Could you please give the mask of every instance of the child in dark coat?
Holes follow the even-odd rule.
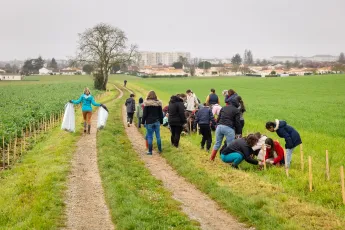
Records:
[[[276,132],[279,137],[284,138],[286,143],[285,145],[287,161],[286,163],[287,168],[289,168],[291,162],[293,150],[299,145],[302,143],[301,137],[300,136],[298,132],[292,127],[288,125],[287,125],[286,121],[276,119],[275,122],[267,122],[266,125],[266,129],[270,131],[271,132]]]
[[[127,99],[125,103],[127,114],[127,123],[129,128],[132,123],[133,121],[133,118],[135,110],[135,102],[134,98],[135,96],[136,95],[132,94],[131,93],[130,98]]]
[[[207,142],[206,149],[208,151],[210,150],[212,142],[212,136],[210,124],[212,123],[214,125],[216,123],[212,112],[209,106],[208,107],[206,103],[204,103],[204,107],[199,110],[196,114],[195,123],[195,125],[198,124],[200,128],[200,132],[202,136],[201,145],[201,147],[202,151],[205,147],[205,143]]]

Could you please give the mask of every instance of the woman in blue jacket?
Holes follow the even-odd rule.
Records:
[[[91,105],[96,106],[101,106],[106,109],[106,107],[102,104],[95,102],[94,98],[91,94],[89,88],[85,88],[84,90],[84,94],[82,94],[78,100],[70,100],[70,103],[77,104],[82,103],[82,110],[84,121],[84,133],[86,133],[86,124],[88,124],[88,126],[87,133],[90,134],[91,125],[92,109]]]
[[[285,145],[287,160],[287,168],[289,168],[291,162],[293,150],[299,145],[303,143],[300,136],[298,132],[292,127],[288,125],[287,125],[286,121],[276,119],[275,122],[267,122],[266,125],[266,129],[270,131],[271,132],[276,132],[279,137],[284,138],[286,143]]]

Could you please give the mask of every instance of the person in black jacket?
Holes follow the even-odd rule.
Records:
[[[171,142],[173,146],[178,147],[181,133],[182,131],[183,125],[187,122],[185,114],[185,109],[183,101],[183,99],[177,95],[176,96],[172,96],[170,99],[168,111],[169,116],[168,120],[171,131]]]
[[[162,102],[158,100],[156,95],[154,91],[150,91],[147,96],[146,100],[144,102],[144,109],[143,113],[142,122],[145,126],[147,131],[147,135],[146,135],[148,142],[148,150],[147,154],[152,156],[152,151],[153,133],[155,133],[157,141],[158,149],[159,153],[163,152],[162,151],[160,132],[160,125],[163,124]]]
[[[211,147],[212,141],[212,136],[211,129],[210,125],[211,123],[215,125],[215,122],[213,114],[209,106],[208,107],[206,103],[204,103],[204,107],[199,110],[198,111],[196,114],[195,124],[198,124],[200,128],[200,132],[202,136],[201,147],[202,151],[205,147],[205,144],[207,140],[206,150],[209,151]]]
[[[266,125],[266,129],[270,131],[271,132],[276,132],[278,136],[285,139],[286,145],[285,143],[286,155],[287,159],[286,164],[287,168],[289,168],[291,162],[293,150],[299,145],[302,144],[302,141],[299,133],[292,127],[287,124],[286,121],[276,119],[275,122],[267,122]]]
[[[238,165],[244,160],[251,164],[256,165],[260,164],[259,163],[258,161],[252,158],[253,151],[252,147],[258,142],[258,138],[255,135],[251,134],[244,138],[240,138],[235,140],[231,143],[225,147],[224,146],[221,150],[221,157],[222,161],[228,163],[232,163],[232,167],[234,168],[238,168]]]
[[[241,132],[240,113],[239,109],[238,109],[231,104],[222,108],[218,117],[217,121],[218,125],[216,131],[216,142],[213,148],[213,149],[210,160],[212,160],[213,161],[216,155],[218,150],[221,146],[224,136],[225,136],[228,146],[235,138],[235,134],[240,137]]]

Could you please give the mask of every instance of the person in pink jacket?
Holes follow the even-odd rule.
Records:
[[[218,104],[214,104],[216,105],[213,105],[212,110],[213,115],[218,117],[221,109],[223,108]]]

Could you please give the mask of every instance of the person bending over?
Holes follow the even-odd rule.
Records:
[[[275,122],[271,122],[271,121],[266,123],[266,129],[270,131],[271,132],[276,132],[278,136],[285,139],[285,146],[287,158],[286,166],[289,168],[291,163],[292,155],[293,151],[298,145],[302,144],[302,141],[300,135],[293,127],[288,125],[285,121],[276,119]]]

